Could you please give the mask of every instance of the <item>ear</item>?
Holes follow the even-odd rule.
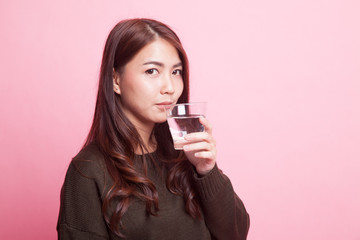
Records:
[[[120,85],[120,74],[118,73],[113,69],[113,86],[114,92],[120,95],[121,94]]]

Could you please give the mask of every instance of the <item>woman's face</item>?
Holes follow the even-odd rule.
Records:
[[[141,127],[146,125],[151,126],[155,123],[160,123],[166,121],[166,116],[163,105],[176,103],[183,91],[182,64],[177,51],[170,43],[160,38],[143,47],[131,60],[126,64],[122,74],[114,73],[114,91],[121,95],[121,102],[124,113],[136,127]]]

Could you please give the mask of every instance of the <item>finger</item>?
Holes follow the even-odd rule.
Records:
[[[207,133],[212,134],[212,126],[210,122],[205,117],[201,116],[199,119],[200,123],[204,126],[205,130],[205,132],[209,132]]]
[[[195,157],[203,159],[214,159],[215,155],[214,157],[215,154],[211,151],[203,151],[199,152],[196,152],[194,155]]]
[[[198,142],[190,144],[188,144],[184,145],[184,151],[188,152],[204,150],[210,151],[212,148],[211,144],[210,144],[206,142],[202,141],[203,142]]]
[[[185,140],[195,142],[201,141],[212,142],[212,137],[209,133],[205,132],[194,132],[196,133],[191,133],[186,135],[185,138]]]

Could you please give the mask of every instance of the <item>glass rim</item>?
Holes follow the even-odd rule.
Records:
[[[182,105],[193,105],[202,104],[206,104],[208,103],[204,101],[200,101],[198,102],[194,102],[184,103],[180,103],[165,105],[163,106],[169,106],[167,107]]]

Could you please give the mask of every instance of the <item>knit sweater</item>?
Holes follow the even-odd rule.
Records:
[[[146,207],[143,201],[132,198],[130,206],[122,218],[123,227],[121,231],[125,234],[127,240],[208,240],[212,239],[225,240],[242,240],[246,238],[249,227],[249,217],[242,202],[234,192],[230,181],[216,166],[207,175],[200,177],[194,172],[194,178],[196,189],[200,199],[203,216],[201,220],[193,219],[185,210],[185,204],[182,196],[174,195],[166,188],[165,178],[149,160],[147,177],[152,181],[158,191],[159,203],[159,210],[156,216],[146,214]],[[103,156],[98,149],[95,144],[90,144],[81,151],[72,161],[69,166],[62,189],[60,210],[57,228],[58,234],[58,239],[72,239],[81,240],[85,239],[98,240],[112,239],[117,240],[122,239],[111,232],[106,223],[102,213],[102,205],[104,197],[112,185],[113,181],[106,169]],[[141,161],[142,156],[138,154],[135,158],[135,166],[138,171],[143,171]],[[155,153],[145,154],[146,159],[157,157]]]

